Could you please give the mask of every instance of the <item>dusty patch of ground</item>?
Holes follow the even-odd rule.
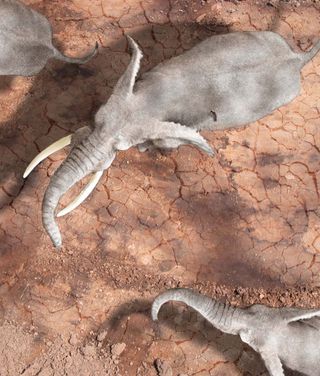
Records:
[[[67,53],[76,55],[91,48],[97,39],[101,45],[99,56],[86,65],[79,67],[52,62],[36,78],[0,77],[0,324],[0,375],[59,375],[68,370],[68,375],[88,375],[90,371],[80,368],[90,365],[96,374],[157,375],[155,361],[160,358],[168,375],[265,375],[265,368],[259,358],[236,337],[224,335],[209,326],[194,313],[178,305],[166,307],[161,314],[160,327],[155,327],[149,317],[150,304],[154,296],[168,287],[189,286],[208,294],[241,306],[259,302],[273,306],[296,305],[307,307],[320,306],[320,272],[319,153],[320,55],[303,69],[301,95],[290,104],[261,120],[240,129],[204,133],[219,153],[211,159],[192,147],[183,147],[170,153],[155,152],[142,154],[135,150],[120,153],[93,195],[79,208],[59,221],[64,240],[63,251],[56,253],[42,228],[40,214],[42,197],[50,176],[64,158],[64,153],[57,154],[41,165],[25,182],[22,178],[23,170],[36,153],[52,142],[91,121],[96,110],[107,99],[129,60],[124,34],[132,34],[144,52],[142,71],[146,71],[158,63],[187,49],[210,35],[236,30],[277,30],[298,50],[307,50],[320,36],[320,9],[317,1],[193,1],[83,0],[45,1],[29,0],[24,1],[47,16],[53,26],[57,45]],[[112,355],[112,345],[123,343],[127,345],[119,356]],[[61,201],[66,205],[74,190]]]
[[[27,332],[13,324],[6,323],[1,327],[2,333],[0,343],[0,350],[1,374],[7,374],[18,375],[22,374],[27,376],[40,375],[44,376],[55,375],[104,375],[108,376],[121,375],[118,365],[121,351],[114,351],[118,348],[122,349],[122,344],[118,344],[102,347],[101,335],[96,340],[92,340],[84,345],[79,345],[77,337],[73,335],[68,338],[56,338],[53,342],[48,339],[44,340],[39,333],[34,330]]]

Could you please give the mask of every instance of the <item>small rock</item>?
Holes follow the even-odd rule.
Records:
[[[196,20],[199,24],[206,16],[206,14],[204,14],[206,13],[202,14],[196,18]]]
[[[125,349],[126,348],[126,344],[124,343],[118,343],[111,346],[111,351],[112,355],[116,356],[120,356]]]
[[[74,346],[75,345],[77,344],[78,340],[76,334],[73,334],[70,336],[69,343]]]
[[[155,360],[155,365],[158,375],[159,376],[172,376],[173,374],[172,368],[171,367],[169,363],[158,358],[158,359]]]
[[[95,355],[96,351],[95,347],[92,345],[88,344],[82,348],[81,351],[82,352],[84,356],[89,357],[93,357]]]
[[[103,339],[105,339],[107,335],[107,331],[106,330],[98,334],[97,338],[98,342],[101,342],[105,340]]]
[[[274,1],[268,1],[266,4],[268,6],[277,8],[276,7],[276,3],[275,5]]]

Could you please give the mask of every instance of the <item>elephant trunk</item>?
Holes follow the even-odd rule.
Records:
[[[93,58],[97,53],[98,49],[98,44],[96,41],[95,47],[86,55],[80,58],[74,57],[69,57],[60,52],[59,50],[54,47],[53,48],[54,57],[59,60],[69,63],[76,64],[83,64],[87,62]]]
[[[157,321],[158,313],[162,305],[169,301],[178,301],[186,304],[198,312],[214,326],[221,331],[232,334],[238,334],[240,327],[240,323],[239,319],[241,315],[241,310],[239,308],[233,307],[228,304],[221,303],[210,298],[199,294],[189,289],[171,289],[158,296],[153,303],[152,308],[152,319]]]
[[[62,241],[60,232],[55,219],[55,210],[62,195],[75,184],[90,173],[94,171],[98,161],[95,155],[97,152],[92,144],[87,139],[74,147],[67,158],[53,175],[44,196],[42,207],[42,218],[43,224],[55,247],[61,247]]]

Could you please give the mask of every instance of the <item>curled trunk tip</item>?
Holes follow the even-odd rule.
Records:
[[[91,59],[97,54],[98,48],[99,46],[97,41],[95,45],[95,46],[92,50],[91,52],[90,52],[86,55],[80,58],[75,58],[66,56],[59,51],[59,50],[54,47],[54,57],[59,60],[61,60],[68,63],[79,64],[83,64],[87,62]]]
[[[192,303],[193,299],[197,298],[200,299],[206,298],[199,294],[189,289],[183,288],[176,288],[174,289],[170,289],[156,297],[152,305],[151,314],[152,318],[154,321],[158,320],[158,315],[159,311],[164,304],[170,301],[179,301],[184,303],[196,309]]]

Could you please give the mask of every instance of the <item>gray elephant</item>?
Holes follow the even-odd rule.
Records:
[[[123,75],[119,80],[109,100],[96,113],[94,126],[79,129],[73,136],[67,136],[50,146],[38,155],[29,165],[23,177],[27,177],[34,167],[49,155],[67,145],[71,144],[71,150],[67,158],[52,177],[44,197],[42,208],[42,217],[44,226],[54,245],[59,248],[62,243],[61,235],[55,220],[55,211],[61,197],[70,187],[90,173],[94,173],[93,177],[82,193],[66,208],[60,212],[58,216],[66,214],[77,206],[90,194],[106,169],[110,166],[118,150],[126,150],[133,146],[137,146],[141,152],[154,147],[163,148],[175,148],[180,145],[191,144],[212,156],[213,149],[197,131],[202,130],[214,130],[238,127],[261,118],[295,98],[300,92],[300,69],[320,50],[320,41],[309,52],[299,54],[292,51],[284,39],[274,32],[239,32],[214,36],[202,42],[187,52],[162,63],[143,75],[141,80],[135,83],[142,55],[136,43],[128,36],[133,53],[131,61]]]
[[[271,308],[261,305],[254,305],[245,309],[236,308],[228,304],[224,304],[190,290],[191,289],[171,289],[158,296],[154,301],[152,307],[152,319],[157,320],[159,311],[163,305],[169,301],[176,301],[183,302],[197,311],[214,326],[218,329],[226,333],[237,335],[260,354],[271,376],[284,376],[282,364],[293,370],[298,371],[308,376],[320,376],[320,309],[309,310],[296,308]]]
[[[98,45],[87,55],[81,58],[73,58],[65,56],[54,47],[52,43],[52,32],[51,27],[47,19],[42,15],[16,0],[0,0],[0,75],[13,75],[30,76],[39,73],[43,68],[50,57],[70,63],[83,64],[92,58],[97,52]]]

